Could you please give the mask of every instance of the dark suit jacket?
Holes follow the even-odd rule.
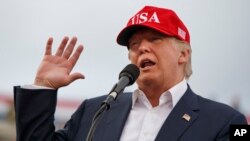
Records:
[[[98,108],[100,107],[100,103],[107,97],[103,96],[91,99],[85,100],[72,116],[63,129],[56,131],[53,123],[57,97],[57,90],[34,90],[22,89],[19,87],[15,87],[14,90],[15,108],[16,112],[17,141],[52,141],[56,140],[61,141],[85,141],[90,127],[93,116]],[[188,89],[167,118],[160,130],[155,140],[158,141],[220,141],[229,140],[229,124],[247,124],[245,117],[240,113],[228,106],[201,97],[193,93],[189,86]],[[106,112],[98,125],[95,133],[93,141],[119,141],[122,131],[131,108],[132,101],[131,93],[127,93],[119,96],[118,99],[111,104],[111,108]],[[184,114],[188,114],[192,118],[188,121],[182,118]]]

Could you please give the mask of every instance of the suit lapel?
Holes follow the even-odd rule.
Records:
[[[188,127],[192,125],[193,122],[198,118],[198,114],[196,111],[199,109],[196,95],[194,94],[189,87],[183,96],[174,108],[164,123],[159,132],[157,136],[155,141],[167,141],[165,140],[172,141],[177,141],[182,135]]]
[[[120,137],[125,123],[132,105],[132,98],[131,93],[125,93],[121,95],[120,95],[117,100],[112,103],[111,102],[110,109],[107,111],[106,111],[96,130],[95,134],[94,141],[98,141],[102,140],[109,141],[116,141],[120,140]]]

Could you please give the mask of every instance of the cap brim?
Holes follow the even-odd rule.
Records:
[[[127,46],[128,40],[135,31],[136,31],[142,27],[146,27],[147,26],[137,25],[133,25],[126,27],[118,34],[117,39],[117,43],[123,46]]]
[[[128,45],[128,41],[129,39],[132,35],[134,33],[138,30],[144,27],[145,27],[156,30],[164,34],[171,36],[173,36],[173,35],[169,33],[165,33],[167,32],[163,30],[155,27],[153,27],[149,25],[137,24],[133,24],[135,25],[131,25],[126,27],[118,34],[117,38],[117,42],[119,45],[126,46]]]

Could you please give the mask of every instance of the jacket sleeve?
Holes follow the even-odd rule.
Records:
[[[55,132],[54,119],[54,115],[56,107],[57,95],[57,90],[53,90],[35,89],[36,90],[24,89],[20,88],[20,86],[15,86],[14,89],[14,103],[16,115],[16,131],[17,135],[16,140],[19,141],[56,141],[54,140],[62,141],[66,141],[65,139],[67,138],[65,133]]]
[[[230,129],[230,125],[239,124],[247,124],[247,121],[244,115],[238,112],[235,112],[237,113],[233,115],[232,118],[230,118],[221,131],[220,133],[219,131],[218,137],[217,135],[216,141],[229,141],[230,134],[229,133]]]

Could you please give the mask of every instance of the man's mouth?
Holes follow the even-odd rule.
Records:
[[[154,66],[156,63],[149,59],[145,59],[141,61],[140,64],[140,68],[144,69],[150,67]]]

